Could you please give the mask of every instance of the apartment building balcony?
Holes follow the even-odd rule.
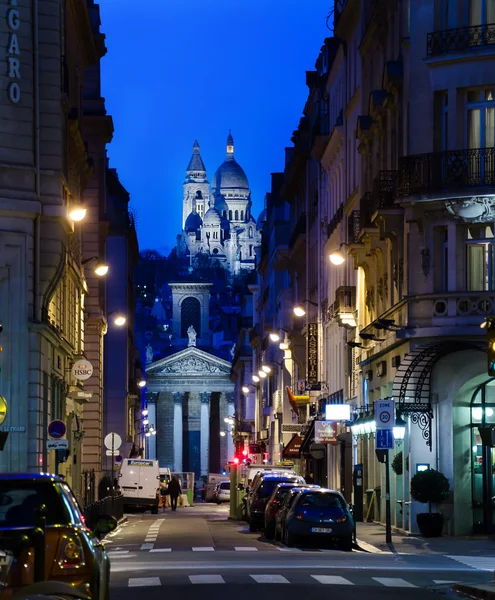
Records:
[[[304,244],[306,235],[306,214],[302,213],[299,217],[292,231],[289,241],[289,251],[292,253],[301,243]]]
[[[463,54],[484,49],[495,52],[495,24],[480,25],[436,31],[427,35],[427,57],[434,57]]]
[[[374,210],[393,209],[395,208],[395,201],[397,197],[397,190],[399,171],[397,170],[381,170],[376,178],[374,182],[374,191],[373,195],[374,203]]]
[[[345,326],[349,321],[351,315],[353,318],[356,310],[356,286],[340,286],[335,293],[335,301],[327,308],[327,321],[337,320],[340,326]]]
[[[480,148],[453,150],[402,157],[399,161],[399,176],[398,195],[403,197],[414,195],[423,196],[427,195],[439,198],[448,198],[465,193],[471,194],[476,191],[483,192],[495,185],[495,148]]]

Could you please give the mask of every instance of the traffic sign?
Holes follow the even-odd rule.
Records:
[[[64,422],[60,420],[54,420],[49,423],[47,430],[50,437],[55,439],[59,439],[64,437],[66,433],[66,426]]]
[[[118,450],[106,450],[106,456],[113,456],[117,457],[119,452]]]
[[[376,434],[376,449],[389,450],[394,448],[394,438],[392,429],[377,429]]]
[[[104,440],[104,444],[106,449],[116,451],[121,447],[122,441],[121,436],[113,431],[105,436]]]
[[[395,422],[395,404],[394,400],[382,400],[374,402],[374,408],[376,427],[377,430],[382,429],[393,429]]]
[[[69,445],[69,444],[68,440],[55,439],[53,440],[47,440],[47,442],[46,446],[48,450],[68,449]]]

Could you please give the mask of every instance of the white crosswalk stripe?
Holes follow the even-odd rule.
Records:
[[[310,576],[320,583],[330,585],[355,585],[350,581],[340,576],[318,575],[312,575]]]
[[[157,553],[170,552],[173,550],[170,548],[159,548],[155,549],[152,549],[151,548],[150,553]]]
[[[258,551],[258,548],[254,547],[234,547],[235,551]]]
[[[485,556],[462,556],[448,555],[447,557],[460,563],[471,568],[484,571],[495,571],[495,557],[493,556],[489,557]]]
[[[267,584],[271,584],[290,583],[286,578],[281,575],[271,574],[262,574],[258,575],[251,575],[249,576],[258,583]]]
[[[387,587],[418,587],[413,584],[401,578],[383,577],[372,577],[372,579],[383,585]]]
[[[149,550],[153,549],[154,544],[152,543],[146,543],[142,544],[140,549],[143,550]]]
[[[192,547],[192,551],[200,552],[209,551],[215,551],[214,547],[210,547]]]
[[[143,577],[141,578],[130,578],[128,582],[128,587],[141,587],[158,586],[162,585],[159,577]]]
[[[222,576],[220,575],[208,574],[203,575],[190,575],[189,578],[192,584],[224,584],[225,582]]]

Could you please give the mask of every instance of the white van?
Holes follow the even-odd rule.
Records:
[[[128,458],[123,460],[119,474],[119,484],[124,500],[124,511],[130,505],[146,507],[151,509],[152,514],[158,514],[159,499],[160,493],[160,481],[159,464],[157,460],[147,459],[134,459]]]

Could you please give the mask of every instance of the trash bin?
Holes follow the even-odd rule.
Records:
[[[193,506],[194,502],[194,490],[190,489],[188,489],[186,490],[188,501],[190,506]]]

